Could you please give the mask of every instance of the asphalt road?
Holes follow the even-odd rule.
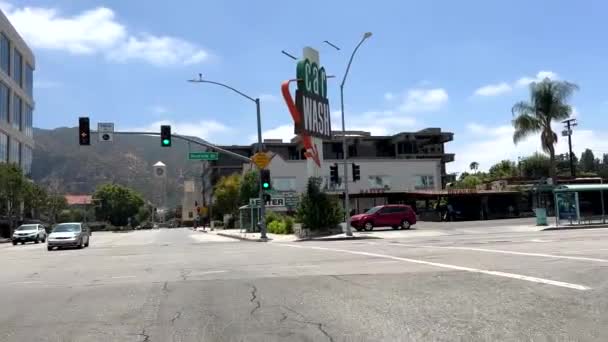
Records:
[[[562,341],[608,341],[608,229],[535,232],[520,231],[430,236],[412,234],[403,238],[345,241],[274,243],[244,242],[186,229],[164,229],[126,233],[93,233],[90,248],[47,252],[44,245],[0,245],[0,259],[4,262],[0,278],[0,341],[367,341]]]

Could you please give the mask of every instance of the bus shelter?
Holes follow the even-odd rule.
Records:
[[[604,196],[604,192],[608,190],[608,184],[563,184],[556,187],[553,191],[554,195],[556,226],[560,226],[561,223],[565,221],[570,225],[593,224],[606,224],[606,212]]]

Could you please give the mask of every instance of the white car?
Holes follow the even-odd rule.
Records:
[[[70,247],[74,247],[79,248],[88,247],[90,242],[90,229],[86,224],[76,222],[72,223],[61,223],[56,225],[51,233],[48,237],[47,248],[50,252],[55,247],[59,248]]]
[[[13,246],[20,242],[23,244],[30,241],[36,243],[45,242],[47,238],[47,234],[45,228],[42,224],[24,224],[15,229],[12,238]]]

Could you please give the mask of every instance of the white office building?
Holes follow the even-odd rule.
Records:
[[[33,97],[33,72],[35,68],[35,60],[32,52],[4,14],[0,10],[0,162],[18,164],[27,176],[31,173],[32,153],[34,145],[33,132],[33,111],[35,107]]]

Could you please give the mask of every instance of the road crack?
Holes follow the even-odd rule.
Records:
[[[150,335],[147,334],[145,329],[146,328],[142,329],[141,333],[138,334],[138,336],[142,336],[143,338],[142,342],[149,342],[150,340]]]
[[[257,295],[257,288],[256,286],[251,284],[251,297],[250,302],[255,304],[255,307],[251,310],[250,315],[253,315],[255,312],[256,311],[261,308],[261,302],[258,300]]]
[[[178,311],[171,320],[171,323],[174,324],[175,324],[175,321],[181,317],[182,313],[181,311]]]
[[[281,307],[301,317],[303,319],[295,319],[291,318],[290,320],[296,322],[304,324],[312,325],[316,326],[319,331],[327,338],[329,342],[334,342],[334,338],[329,334],[325,327],[323,323],[307,320],[305,316],[299,312],[287,306],[283,306]],[[281,323],[287,320],[289,316],[285,313],[282,313],[282,316],[280,320]]]
[[[181,270],[180,273],[180,275],[183,281],[186,281],[191,272],[191,270]]]

